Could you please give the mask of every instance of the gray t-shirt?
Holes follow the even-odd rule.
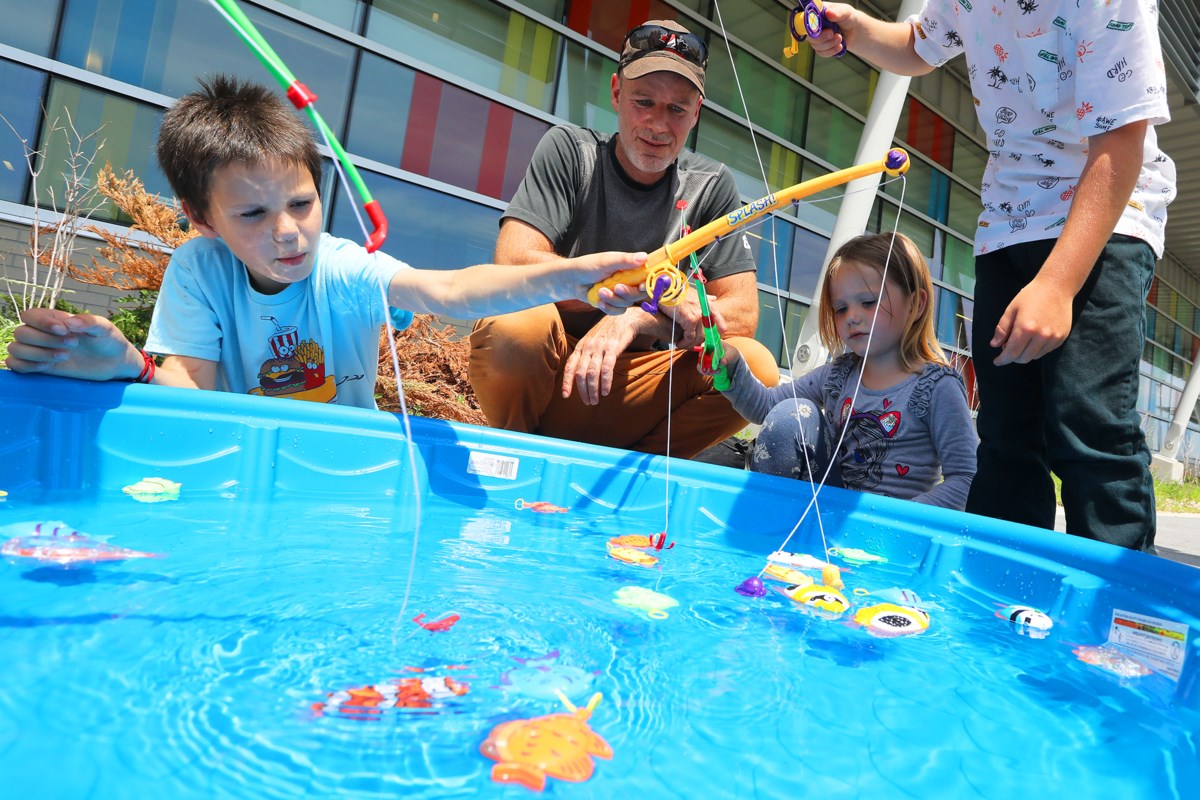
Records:
[[[962,377],[950,367],[933,364],[895,386],[879,391],[861,387],[851,408],[851,399],[859,380],[861,360],[853,354],[845,354],[793,381],[768,388],[758,381],[741,358],[731,376],[733,385],[725,394],[739,414],[752,423],[761,423],[776,404],[795,397],[808,399],[822,409],[825,435],[832,449],[843,425],[849,425],[836,455],[846,488],[921,502],[949,508],[963,509],[976,468],[977,435],[972,422]]]
[[[566,125],[552,128],[538,144],[528,171],[503,216],[520,220],[543,232],[560,255],[573,256],[602,251],[651,251],[679,238],[684,223],[695,229],[742,206],[733,177],[726,166],[685,149],[658,182],[646,186],[629,179],[615,158],[615,135]],[[753,255],[744,234],[739,232],[697,252],[705,278],[712,279],[755,270]]]

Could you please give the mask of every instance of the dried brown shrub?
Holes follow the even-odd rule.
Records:
[[[487,425],[469,380],[467,369],[470,347],[469,339],[457,336],[453,327],[448,325],[439,327],[437,317],[430,315],[416,315],[412,325],[397,334],[395,338],[407,409],[412,414],[446,420],[482,425]],[[397,413],[400,408],[392,359],[386,331],[380,337],[379,375],[376,390],[379,408]]]
[[[97,175],[97,189],[133,221],[128,233],[118,235],[98,226],[89,226],[89,230],[100,236],[105,243],[98,252],[112,267],[93,257],[91,267],[69,267],[71,276],[83,282],[130,290],[158,290],[171,255],[167,249],[173,249],[199,234],[193,230],[184,230],[181,225],[182,214],[174,200],[167,202],[148,192],[130,169],[119,177],[107,163]],[[143,232],[157,239],[164,247],[135,239],[134,232]]]

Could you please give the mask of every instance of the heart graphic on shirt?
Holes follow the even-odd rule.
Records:
[[[884,398],[882,402],[883,407],[885,410],[889,408],[892,403],[893,402],[886,398]]]
[[[898,474],[903,477],[909,472],[910,466],[897,464],[895,467]]]

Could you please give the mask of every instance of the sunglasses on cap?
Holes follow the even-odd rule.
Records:
[[[694,34],[676,31],[659,25],[642,25],[628,32],[623,40],[622,51],[630,47],[635,51],[621,58],[620,65],[623,67],[636,60],[659,51],[668,50],[702,69],[706,69],[708,61],[708,49],[706,43],[699,37]]]

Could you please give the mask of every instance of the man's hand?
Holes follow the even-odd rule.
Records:
[[[137,377],[144,364],[142,357],[111,322],[103,317],[87,314],[74,315],[54,309],[32,308],[21,313],[23,323],[14,330],[6,365],[15,372],[45,374],[94,380]]]
[[[1040,358],[1060,346],[1071,332],[1073,294],[1044,284],[1035,278],[1011,301],[1000,320],[989,345],[1003,349],[993,363],[998,366],[1014,363],[1025,364]]]
[[[671,339],[678,348],[690,349],[703,344],[703,319],[698,299],[694,291],[688,291],[684,299],[674,307],[661,307],[660,312],[669,326],[673,319],[674,325],[671,335],[660,337],[665,340]],[[710,308],[715,320],[719,314],[710,301]]]
[[[566,362],[562,387],[562,397],[570,398],[573,387],[578,389],[580,398],[585,405],[597,405],[601,398],[608,395],[612,387],[613,373],[617,359],[642,331],[638,329],[639,318],[650,321],[651,317],[637,308],[621,316],[603,318],[580,339]]]

